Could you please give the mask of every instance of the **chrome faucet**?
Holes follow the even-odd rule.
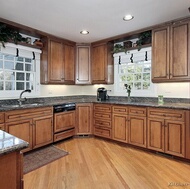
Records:
[[[20,94],[18,101],[20,106],[23,104],[21,103],[27,100],[26,98],[22,98],[23,93],[27,92],[31,93],[31,90],[29,89],[25,89],[27,90],[22,91]]]

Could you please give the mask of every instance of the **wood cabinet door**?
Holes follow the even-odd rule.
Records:
[[[126,115],[118,114],[113,114],[112,121],[112,138],[115,140],[125,142],[127,143],[128,141],[128,122],[127,117]]]
[[[66,84],[74,84],[75,82],[75,47],[71,45],[68,45],[64,44],[64,58],[63,62],[64,60],[63,71],[63,76],[62,74],[63,78],[61,78],[65,81],[62,81]]]
[[[129,130],[129,143],[134,145],[142,147],[146,147],[146,117],[129,116],[129,126],[128,124]]]
[[[152,82],[154,82],[167,81],[169,78],[169,27],[166,26],[166,27],[159,28],[152,31]]]
[[[150,149],[162,152],[164,152],[164,146],[165,142],[164,139],[165,141],[164,134],[165,136],[164,130],[165,128],[164,123],[164,119],[160,119],[156,118],[157,119],[153,118],[155,119],[148,118],[148,126],[147,124],[148,128],[147,133],[148,142],[147,147]]]
[[[51,115],[49,116],[47,116],[36,118],[33,119],[33,148],[37,148],[53,142],[53,116]]]
[[[76,48],[76,79],[75,83],[78,84],[91,84],[91,67],[90,50],[90,45],[82,46],[84,45],[78,45]]]
[[[77,104],[77,108],[76,115],[77,123],[76,134],[92,134],[92,104],[88,103],[83,103],[85,104]]]
[[[32,119],[28,119],[30,120],[23,120],[7,123],[6,124],[6,131],[11,134],[29,143],[29,147],[23,150],[23,152],[25,152],[31,150],[33,146],[32,139]]]
[[[5,130],[5,128],[4,124],[0,124],[0,130]]]
[[[177,156],[184,157],[185,155],[185,127],[184,122],[182,122],[166,120],[165,123],[165,152],[169,154],[170,154]]]
[[[63,72],[63,46],[61,42],[57,41],[50,40],[49,43],[49,64],[48,69],[49,77],[49,81],[54,83],[56,82],[60,83],[64,79]]]
[[[92,81],[93,84],[106,84],[107,82],[107,45],[105,44],[101,44],[97,46],[93,46],[92,49]]]
[[[190,36],[190,22],[187,21],[187,22],[176,23],[171,26],[170,37],[171,35],[170,48],[170,79],[175,81],[175,80],[179,81],[181,80],[183,81],[190,80]]]
[[[67,130],[68,129],[75,128],[75,111],[69,111],[67,112],[63,112],[54,114],[54,133],[55,133]]]

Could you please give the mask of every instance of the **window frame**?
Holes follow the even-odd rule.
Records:
[[[122,65],[129,63],[130,64],[134,64],[140,61],[142,61],[141,58],[142,57],[138,57],[140,53],[144,53],[147,51],[149,52],[147,57],[148,61],[151,61],[151,47],[145,47],[147,48],[142,48],[139,52],[137,49],[128,51],[125,53],[123,52],[112,55],[114,56],[114,92],[116,95],[123,96],[127,96],[127,92],[123,85],[123,89],[120,88],[120,78],[121,74],[119,72],[119,66]],[[155,97],[157,93],[156,85],[153,84],[151,80],[151,70],[150,71],[150,88],[149,90],[145,90],[141,89],[142,90],[136,90],[132,89],[131,92],[131,96],[142,97]],[[133,54],[133,62],[135,63],[130,63],[131,59],[130,61],[131,54]],[[126,59],[123,61],[122,63],[122,59]],[[151,67],[150,69],[152,68],[152,64],[151,63]],[[120,65],[119,62],[119,58],[120,60]],[[145,63],[146,65],[146,60]],[[140,73],[142,73],[141,71]]]
[[[30,92],[32,93],[25,93],[25,97],[38,97],[40,94],[40,58],[41,50],[33,48],[20,45],[16,45],[11,43],[6,43],[5,46],[5,48],[0,45],[0,52],[4,54],[8,54],[11,55],[16,56],[17,52],[17,48],[18,50],[19,57],[21,57],[33,59],[33,52],[35,55],[35,67],[34,84],[33,82],[34,89]],[[4,91],[0,91],[0,97],[1,99],[6,98],[4,99],[11,98],[19,98],[19,96],[22,91],[23,90],[6,90],[8,91],[2,90]],[[28,73],[28,71],[24,71],[23,73]]]

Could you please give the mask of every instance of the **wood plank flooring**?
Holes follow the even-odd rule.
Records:
[[[71,153],[66,156],[34,171],[24,175],[24,189],[163,189],[167,188],[174,189],[190,189],[190,164],[183,162],[170,159],[161,156],[124,146],[98,138],[74,138],[57,144],[55,145]]]

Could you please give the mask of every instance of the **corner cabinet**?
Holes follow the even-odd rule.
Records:
[[[190,25],[190,21],[179,21],[181,22],[174,23],[171,25],[158,28],[152,31],[152,82],[173,82],[190,81]]]
[[[90,45],[86,44],[88,45],[81,44],[77,44],[76,49],[76,77],[75,84],[91,84],[91,58],[90,53],[91,55]]]
[[[92,80],[92,84],[113,84],[114,82],[114,66],[113,55],[111,52],[113,48],[113,43],[109,42],[111,43],[104,43],[96,44],[92,44],[92,63],[91,67]]]
[[[42,40],[44,45],[41,56],[41,77],[40,75],[41,80],[41,84],[74,84],[75,82],[75,43],[64,41],[60,39],[50,38],[43,38]]]

